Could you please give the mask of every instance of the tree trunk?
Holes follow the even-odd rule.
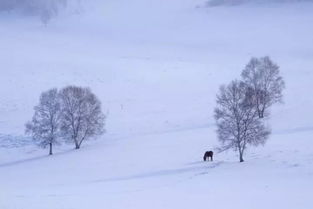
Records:
[[[260,119],[264,117],[263,111],[259,109],[261,108],[258,107],[257,109],[258,113],[258,115]]]
[[[258,111],[258,115],[260,119],[264,118],[264,114],[266,107],[266,105],[265,104],[261,104],[263,105],[259,105],[257,108]]]
[[[239,151],[239,154],[240,162],[244,162],[243,157],[243,151]]]
[[[84,140],[84,138],[82,139],[81,140],[78,144],[78,148],[79,146],[78,150],[79,149],[81,145]]]
[[[49,155],[52,155],[53,154],[52,149],[52,143],[50,143],[49,146]]]
[[[80,145],[77,141],[76,139],[75,141],[75,149],[80,149]]]
[[[75,145],[75,149],[79,149],[80,148],[80,144],[79,143],[75,137],[73,137],[73,140]]]
[[[260,118],[264,118],[265,106],[261,109],[261,113]]]

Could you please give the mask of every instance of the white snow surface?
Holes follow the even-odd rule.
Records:
[[[85,2],[85,10],[77,15],[62,15],[45,26],[32,17],[17,18],[12,14],[0,14],[0,23],[0,205],[0,209],[83,209],[87,208],[130,209],[185,209],[195,208],[236,209],[312,209],[313,177],[313,98],[312,94],[313,66],[313,3],[263,5],[244,5],[236,7],[205,7],[207,1],[195,0],[135,0],[131,1],[119,0],[94,1],[89,4]],[[268,55],[279,64],[287,87],[284,93],[284,104],[274,105],[269,123],[273,133],[265,147],[251,148],[246,152],[245,163],[238,163],[238,157],[236,152],[215,153],[214,162],[202,162],[203,153],[218,146],[213,117],[216,96],[220,85],[239,77],[242,69],[252,56]],[[48,151],[34,146],[24,134],[24,123],[30,119],[41,92],[52,87],[60,88],[70,84],[88,86],[101,98],[104,111],[107,115],[106,133],[97,140],[85,143],[80,150],[73,150],[73,146],[67,145],[56,147],[54,156],[47,156]]]
[[[207,3],[208,6],[235,6],[245,4],[250,4],[267,5],[272,4],[273,7],[273,4],[277,4],[288,3],[286,4],[295,3],[308,2],[312,2],[312,0],[208,0]]]

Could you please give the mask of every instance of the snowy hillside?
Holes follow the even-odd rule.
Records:
[[[28,209],[58,209],[103,208],[117,209],[132,208],[152,208],[161,209],[213,207],[217,209],[236,208],[271,209],[312,209],[311,194],[313,190],[313,132],[312,113],[313,99],[311,91],[313,76],[313,12],[313,4],[306,2],[296,4],[254,5],[244,5],[236,7],[206,7],[207,0],[134,0],[130,3],[122,0],[84,2],[85,9],[78,15],[61,15],[55,18],[46,26],[34,17],[17,17],[13,14],[0,14],[0,85],[0,208],[7,209],[23,208]],[[245,163],[240,164],[235,152],[216,153],[214,163],[202,162],[203,153],[218,146],[213,117],[216,97],[220,85],[239,77],[242,69],[252,56],[269,55],[280,65],[285,82],[284,103],[273,107],[270,123],[273,132],[266,146],[248,150]],[[55,156],[47,157],[47,151],[29,144],[29,139],[24,137],[24,123],[30,119],[41,92],[52,87],[60,88],[70,84],[89,86],[102,101],[104,111],[107,115],[106,133],[99,140],[86,143],[78,152],[68,145],[57,148]]]
[[[286,3],[288,4],[292,3],[296,4],[299,3],[308,2],[312,2],[312,0],[208,0],[207,2],[209,7],[210,6],[222,6],[220,5],[227,6],[232,6],[248,4],[258,4],[259,6],[262,5],[269,5]]]

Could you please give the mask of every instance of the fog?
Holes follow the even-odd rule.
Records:
[[[60,13],[64,11],[68,8],[69,5],[78,5],[80,1],[78,0],[0,0],[0,12],[5,15],[6,13],[19,15],[17,16],[21,17],[26,16],[32,16],[37,17],[45,24],[47,24],[51,19],[55,17]]]

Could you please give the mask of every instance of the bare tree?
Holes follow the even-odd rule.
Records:
[[[255,100],[255,105],[258,111],[259,118],[263,118],[266,114],[266,110],[275,103],[282,102],[282,96],[283,98],[282,92],[285,87],[285,84],[282,77],[280,75],[279,66],[272,61],[268,56],[260,58],[251,58],[250,62],[246,66],[241,75],[243,80],[249,87],[254,96]]]
[[[215,110],[215,117],[217,125],[217,131],[219,140],[222,144],[221,150],[233,149],[239,152],[239,158],[240,162],[244,161],[243,157],[247,146],[251,145],[256,146],[265,144],[266,141],[270,133],[269,129],[264,126],[264,121],[259,119],[258,114],[257,108],[255,107],[253,99],[251,99],[249,91],[246,85],[242,82],[236,80],[231,82],[228,86],[223,86],[220,88],[220,92],[217,98],[217,106]]]
[[[79,149],[83,141],[101,134],[104,132],[104,125],[105,117],[101,109],[101,102],[97,98],[90,90],[89,88],[85,88],[74,86],[68,86],[61,90],[60,95],[61,100],[62,118],[62,122],[61,129],[63,134],[66,139],[74,143],[76,149]]]
[[[65,9],[67,4],[68,0],[0,0],[0,12],[5,11],[9,12],[13,10],[24,14],[30,15],[39,16],[41,20],[44,24],[47,24],[52,18],[57,16],[60,10]]]
[[[53,145],[58,143],[59,132],[60,124],[60,105],[58,97],[58,93],[57,89],[51,89],[41,94],[39,104],[34,107],[35,112],[33,117],[31,121],[26,124],[26,128],[25,132],[33,137],[34,140],[38,141],[39,146],[44,148],[49,145],[50,149],[49,150],[49,155],[53,155],[52,149]]]
[[[37,6],[37,8],[36,8],[42,22],[42,24],[43,22],[46,26],[52,18],[57,16],[61,8],[65,8],[67,3],[67,1],[65,0],[47,0],[43,1],[39,0],[32,0],[36,2]]]

